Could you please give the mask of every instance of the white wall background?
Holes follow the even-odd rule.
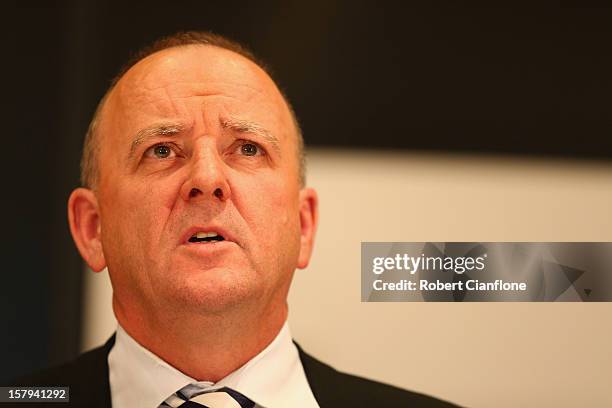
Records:
[[[295,338],[308,352],[342,370],[434,395],[469,407],[612,407],[612,303],[360,303],[360,242],[367,241],[612,241],[612,165],[556,160],[530,160],[491,156],[375,153],[317,150],[309,152],[309,184],[319,191],[321,219],[314,256],[308,270],[298,271],[290,294],[290,324]],[[113,332],[115,324],[110,306],[111,291],[107,275],[86,272],[83,350],[99,345]]]

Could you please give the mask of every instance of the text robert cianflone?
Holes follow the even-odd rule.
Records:
[[[388,282],[378,279],[373,282],[373,289],[376,291],[414,291],[418,290],[423,291],[461,291],[465,290],[472,291],[523,291],[527,290],[527,284],[524,282],[509,282],[498,279],[492,282],[485,282],[473,279],[465,281],[445,282],[439,280],[431,281],[422,279],[417,282],[404,279],[396,282]]]
[[[372,272],[377,275],[389,270],[404,270],[408,272],[412,275],[420,270],[425,271],[452,271],[458,274],[462,274],[474,270],[483,270],[485,267],[485,261],[487,254],[477,257],[458,257],[426,256],[423,254],[417,257],[406,254],[397,254],[393,257],[373,257]]]

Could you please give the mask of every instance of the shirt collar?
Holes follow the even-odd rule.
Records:
[[[293,342],[287,321],[285,322],[275,339],[263,350],[245,364],[216,383],[203,381],[199,382],[176,369],[139,344],[118,324],[115,344],[111,350],[108,357],[112,404],[115,408],[133,407],[156,408],[167,398],[178,390],[189,384],[193,384],[205,390],[223,387],[229,387],[243,394],[261,406],[268,408],[286,407],[305,408],[319,408],[307,381],[297,348]]]

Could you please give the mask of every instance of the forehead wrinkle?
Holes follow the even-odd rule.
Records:
[[[261,137],[269,143],[280,153],[280,147],[278,138],[262,126],[254,122],[233,117],[222,119],[220,121],[222,128],[233,130],[239,133],[249,133],[257,135]]]
[[[138,131],[133,138],[130,148],[129,158],[131,158],[138,146],[146,141],[146,140],[160,136],[171,136],[182,132],[185,128],[184,124],[171,122],[164,122],[162,123],[154,124]]]

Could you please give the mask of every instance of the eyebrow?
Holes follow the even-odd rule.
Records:
[[[184,130],[184,125],[179,123],[167,123],[160,123],[152,125],[138,131],[134,137],[132,141],[128,158],[131,158],[139,145],[150,139],[161,136],[169,136],[177,134]]]
[[[272,145],[277,152],[280,152],[280,146],[278,138],[262,126],[256,123],[246,120],[233,117],[229,117],[231,118],[221,119],[221,127],[241,133],[248,133],[256,135],[262,138]]]

